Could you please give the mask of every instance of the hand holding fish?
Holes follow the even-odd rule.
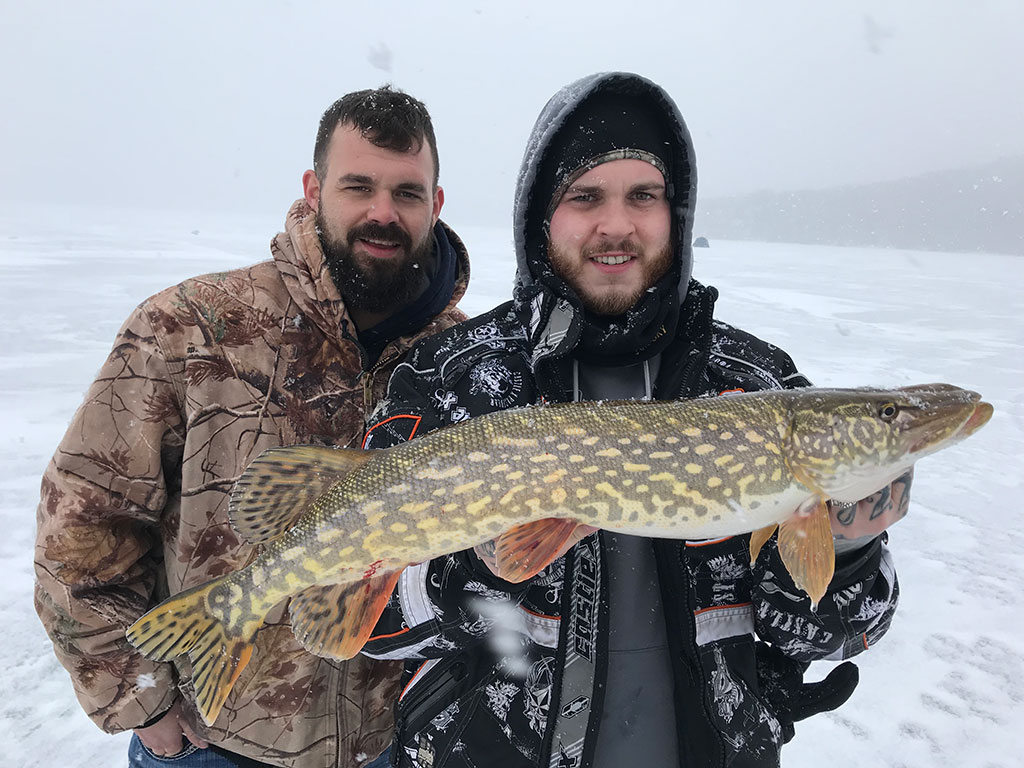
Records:
[[[865,545],[907,514],[913,477],[913,468],[888,485],[858,502],[844,504],[830,501],[829,508],[832,530],[835,540],[836,552],[850,551]]]

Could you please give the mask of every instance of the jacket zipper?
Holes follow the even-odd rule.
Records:
[[[373,390],[374,374],[379,370],[397,360],[401,355],[397,354],[383,360],[378,360],[378,362],[360,374],[363,386],[363,397],[364,423],[373,411],[375,405],[373,395]]]

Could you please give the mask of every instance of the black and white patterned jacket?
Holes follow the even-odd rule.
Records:
[[[438,768],[445,766],[589,766],[600,716],[608,621],[602,533],[586,539],[530,581],[515,585],[494,578],[469,550],[407,568],[364,653],[381,659],[406,659],[408,680],[397,707],[392,765]],[[749,564],[747,535],[709,542],[656,540],[654,544],[673,668],[681,761],[683,766],[775,766],[796,720],[843,703],[856,684],[856,667],[843,664],[821,683],[802,685],[803,672],[811,660],[849,658],[873,644],[888,628],[899,592],[888,552],[881,540],[837,563],[836,578],[815,613],[793,585],[770,542],[752,570]],[[530,319],[510,303],[422,342],[395,372],[387,396],[371,422],[365,447],[382,448],[465,418],[500,409],[567,399],[556,359],[550,373],[541,373],[529,335]],[[726,392],[809,386],[784,351],[712,318],[715,290],[691,282],[675,341],[664,351],[654,395],[658,399],[719,396]]]

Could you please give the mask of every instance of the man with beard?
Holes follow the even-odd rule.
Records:
[[[135,731],[129,750],[131,766],[163,765],[171,757],[177,766],[366,766],[390,741],[400,668],[363,657],[341,665],[309,655],[296,643],[282,606],[260,633],[252,661],[214,725],[206,727],[196,717],[188,661],[159,664],[144,659],[125,642],[124,629],[165,597],[243,566],[256,552],[229,527],[226,504],[234,481],[253,458],[269,447],[301,443],[359,446],[366,422],[393,369],[415,341],[465,319],[456,306],[468,283],[468,255],[456,234],[438,219],[443,201],[434,131],[424,105],[403,93],[384,88],[347,94],[324,113],[316,136],[313,167],[302,176],[304,195],[287,213],[285,230],[271,241],[271,259],[244,269],[192,278],[144,301],[128,320],[45,473],[38,516],[36,607],[88,715],[106,732]]]
[[[881,531],[906,513],[908,476],[858,504],[830,511],[838,550],[836,575],[816,610],[790,580],[772,540],[751,567],[748,535],[701,543],[645,538],[580,527],[544,571],[522,584],[506,583],[495,575],[493,543],[407,568],[363,653],[377,659],[408,659],[406,685],[398,702],[393,766],[562,766],[610,768],[638,762],[658,766],[758,768],[778,765],[781,745],[794,735],[794,721],[842,705],[857,683],[856,667],[847,661],[818,683],[803,684],[804,669],[816,658],[844,659],[862,651],[885,634],[896,605],[896,580]],[[696,398],[809,385],[783,350],[713,318],[716,290],[691,279],[691,233],[696,192],[695,153],[677,106],[660,87],[634,74],[598,74],[569,85],[550,100],[535,125],[523,162],[515,200],[514,231],[518,269],[513,300],[417,345],[395,373],[367,436],[367,446],[381,448],[454,422],[503,408],[579,400]],[[575,492],[562,475],[538,467],[512,466],[515,476],[536,472],[554,489]],[[632,482],[664,482],[623,459]],[[500,503],[531,503],[520,491],[534,481],[523,479]]]

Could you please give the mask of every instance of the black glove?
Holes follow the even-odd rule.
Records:
[[[756,652],[758,678],[762,697],[772,710],[781,724],[784,742],[790,741],[795,733],[794,723],[816,714],[836,709],[848,700],[859,682],[859,670],[853,662],[844,662],[831,671],[823,680],[812,683],[803,683],[803,675],[810,664],[789,658],[777,648],[762,642],[758,642]]]

